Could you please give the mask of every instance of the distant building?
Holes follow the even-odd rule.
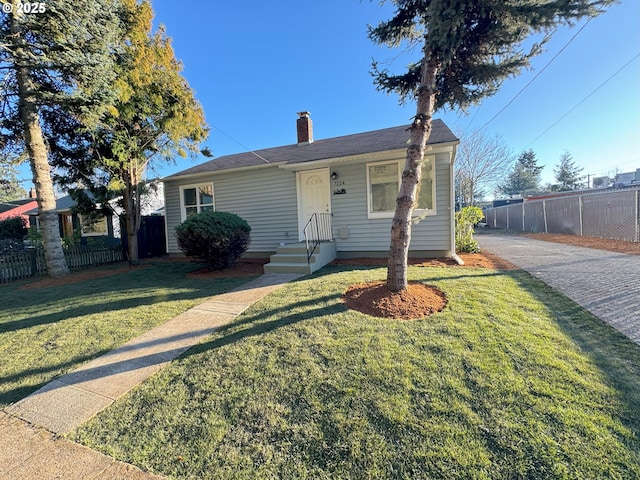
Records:
[[[616,174],[616,175],[613,181],[613,187],[622,187],[640,184],[640,167],[634,172],[622,173]]]

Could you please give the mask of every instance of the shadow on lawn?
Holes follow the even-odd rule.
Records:
[[[134,270],[115,277],[97,278],[80,284],[43,288],[36,291],[17,291],[18,285],[12,285],[0,290],[0,303],[6,305],[0,319],[0,335],[7,339],[12,333],[35,327],[36,329],[74,318],[149,306],[160,303],[202,299],[228,291],[255,277],[243,277],[210,279],[188,278],[187,274],[194,270],[194,266],[175,263],[154,265],[153,269]],[[0,392],[0,406],[12,403],[26,396],[60,375],[111,350],[103,348],[98,350],[73,356],[73,352],[40,366],[20,365],[10,369],[0,369],[4,373],[0,380],[8,389]],[[36,343],[38,332],[33,332]],[[15,318],[19,315],[27,318]]]
[[[560,330],[601,373],[607,385],[617,392],[624,412],[621,420],[635,435],[634,442],[636,451],[640,450],[640,385],[638,367],[640,363],[640,346],[612,327],[573,301],[524,270],[519,269],[509,270],[456,269],[454,274],[449,268],[445,269],[451,274],[438,274],[439,267],[426,267],[423,274],[411,277],[426,283],[460,281],[471,279],[499,277],[507,277],[513,280],[518,286],[544,305]],[[317,276],[329,275],[345,270],[341,267],[331,266],[317,272]],[[381,267],[351,267],[357,270],[369,271]],[[513,309],[523,308],[514,303]],[[452,285],[447,288],[459,288]],[[413,267],[419,269],[424,267]]]
[[[310,300],[298,302],[281,307],[260,311],[220,328],[215,332],[216,338],[196,345],[181,356],[186,357],[199,354],[205,351],[217,349],[251,337],[269,333],[280,328],[330,314],[343,312],[348,309],[339,301],[339,295],[334,294],[314,298]],[[316,305],[317,306],[298,313],[289,313],[289,311]],[[264,318],[274,318],[274,319],[265,321]]]

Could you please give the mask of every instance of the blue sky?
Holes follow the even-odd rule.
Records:
[[[392,8],[365,0],[299,0],[179,3],[174,0],[152,0],[157,22],[164,24],[174,46],[176,57],[184,63],[183,73],[204,109],[211,132],[207,144],[216,156],[295,143],[296,111],[309,110],[314,124],[314,139],[319,139],[407,124],[415,113],[415,104],[399,105],[397,96],[376,91],[369,73],[372,59],[391,62],[387,67],[400,72],[410,59],[396,51],[374,45],[367,37],[367,25],[391,18]],[[637,0],[624,0],[591,22],[513,103],[485,127],[487,135],[499,134],[514,153],[533,148],[543,169],[543,182],[553,181],[553,167],[565,150],[571,153],[576,164],[584,167],[584,174],[603,175],[616,171],[627,172],[640,167],[640,55],[640,4]],[[533,60],[533,68],[505,82],[499,93],[469,110],[469,115],[444,111],[436,114],[458,132],[481,127],[497,113],[557,54],[584,23],[585,19],[572,28],[560,27],[543,54]],[[157,172],[163,177],[205,160],[179,159],[176,165],[165,165]],[[608,79],[633,58],[637,57],[613,78]]]

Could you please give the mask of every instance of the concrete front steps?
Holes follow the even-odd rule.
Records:
[[[270,263],[264,265],[264,273],[288,273],[309,274],[314,272],[327,264],[336,258],[336,250],[334,242],[323,242],[318,245],[314,253],[307,263],[307,256],[306,243],[300,243],[281,245],[277,247],[276,253],[270,257]]]

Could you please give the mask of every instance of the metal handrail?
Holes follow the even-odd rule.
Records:
[[[308,265],[310,263],[310,259],[320,242],[325,241],[333,241],[332,227],[331,223],[332,213],[313,213],[303,230],[306,245]]]

